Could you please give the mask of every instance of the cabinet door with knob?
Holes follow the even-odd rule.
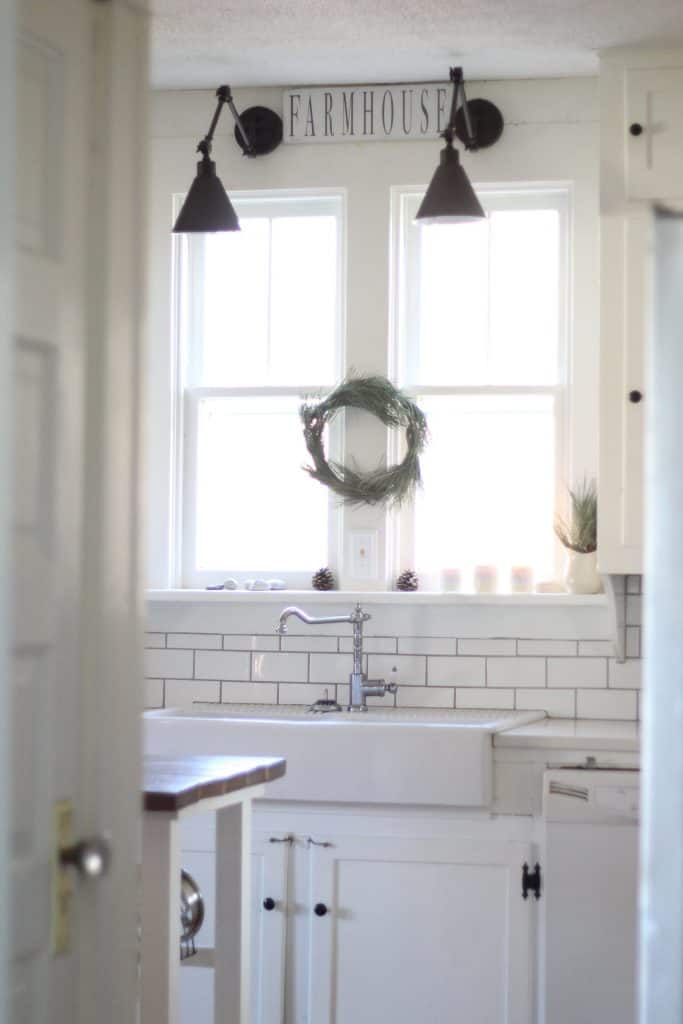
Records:
[[[538,911],[535,899],[523,900],[521,889],[522,864],[533,859],[529,843],[492,839],[343,836],[327,837],[332,845],[311,847],[308,922],[310,958],[309,1003],[304,1019],[317,1024],[368,1024],[389,1020],[394,1024],[444,1024],[461,1020],[471,1024],[530,1024],[533,1019],[533,928]]]
[[[287,833],[256,830],[253,835],[251,868],[252,872],[251,979],[251,1024],[278,1024],[286,1019],[285,1010],[290,912],[291,908],[290,878],[293,870],[294,837]]]
[[[629,68],[626,73],[626,126],[627,194],[629,199],[644,199],[661,200],[683,198],[683,66],[675,67]]]

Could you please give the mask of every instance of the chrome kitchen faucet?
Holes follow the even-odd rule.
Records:
[[[288,606],[281,612],[276,633],[282,636],[288,633],[287,622],[289,617],[295,616],[307,625],[321,625],[343,623],[351,623],[353,627],[353,668],[349,677],[350,689],[350,697],[347,710],[365,712],[367,708],[366,700],[368,696],[384,696],[388,693],[395,694],[398,686],[395,682],[387,683],[382,680],[368,680],[363,671],[363,624],[371,619],[371,615],[364,611],[359,602],[352,613],[342,616],[312,617],[296,606]]]

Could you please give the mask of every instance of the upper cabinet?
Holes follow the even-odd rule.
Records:
[[[664,200],[683,197],[683,67],[629,68],[625,74],[627,137],[627,194],[630,199]]]
[[[601,331],[600,370],[599,521],[598,549],[599,567],[604,574],[637,574],[642,572],[644,461],[644,426],[647,407],[646,348],[652,322],[652,209],[655,204],[675,201],[683,197],[683,51],[663,53],[619,50],[604,53],[601,60],[600,91]]]

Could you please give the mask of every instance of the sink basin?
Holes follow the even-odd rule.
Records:
[[[487,807],[491,801],[492,775],[492,735],[545,717],[541,712],[530,712],[371,708],[367,713],[342,713],[313,714],[300,707],[244,705],[195,705],[193,710],[150,712],[145,715],[145,752],[168,755],[213,755],[284,756],[287,760],[287,775],[268,786],[268,800],[474,807]]]

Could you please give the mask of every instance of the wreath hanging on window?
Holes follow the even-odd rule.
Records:
[[[305,441],[312,463],[303,468],[311,477],[328,487],[346,503],[353,505],[399,504],[422,483],[419,458],[426,445],[428,434],[426,417],[414,402],[387,379],[381,376],[361,377],[349,376],[325,398],[314,404],[304,403],[300,409]],[[323,442],[324,430],[340,410],[349,407],[363,410],[373,414],[388,427],[405,429],[407,450],[404,459],[398,464],[362,473],[351,467],[327,460]]]

